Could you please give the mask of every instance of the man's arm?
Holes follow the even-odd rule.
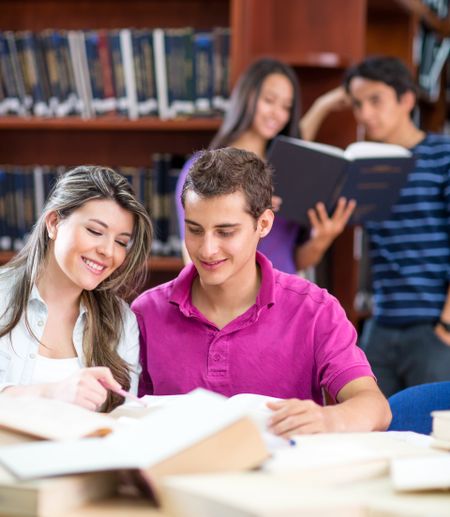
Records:
[[[274,411],[270,425],[270,430],[276,434],[286,438],[298,434],[303,434],[329,432],[357,432],[380,431],[386,430],[391,422],[392,416],[388,402],[377,386],[375,380],[370,377],[361,377],[346,384],[339,392],[337,396],[338,404],[329,406],[323,407],[310,400],[291,399],[277,402],[268,403],[268,407]]]
[[[342,110],[351,106],[350,100],[343,87],[341,86],[327,92],[316,99],[308,111],[301,119],[299,123],[299,127],[301,138],[311,141],[314,140],[325,118],[332,112]]]

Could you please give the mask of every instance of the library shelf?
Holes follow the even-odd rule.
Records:
[[[0,117],[0,130],[61,130],[94,131],[152,131],[169,132],[184,131],[188,132],[207,131],[216,131],[220,126],[221,122],[221,118],[217,117],[211,118],[191,118],[167,120],[163,120],[157,117],[143,117],[136,120],[132,120],[115,116],[107,116],[90,119],[83,119],[79,117],[46,118],[40,117],[26,117],[11,116],[7,117]]]

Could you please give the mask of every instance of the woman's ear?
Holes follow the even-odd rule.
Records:
[[[59,217],[56,211],[51,211],[46,214],[45,219],[46,227],[49,239],[53,240],[56,238],[57,234],[59,219]]]
[[[266,209],[260,216],[258,220],[257,229],[258,229],[260,238],[267,236],[270,232],[273,225],[274,219],[274,212],[270,209]]]

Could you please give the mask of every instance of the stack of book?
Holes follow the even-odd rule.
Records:
[[[106,497],[116,490],[118,482],[117,471],[126,470],[130,479],[136,479],[157,496],[159,483],[166,475],[217,472],[238,471],[258,467],[268,456],[268,451],[255,423],[242,411],[229,408],[224,397],[204,390],[197,390],[168,405],[151,407],[139,419],[117,418],[88,411],[74,405],[54,400],[0,395],[0,426],[24,436],[35,436],[35,441],[10,445],[0,440],[0,515],[41,516],[55,514],[62,515],[90,500]]]
[[[26,31],[15,32],[9,31],[0,32],[0,116],[9,115],[62,116],[77,115],[88,118],[109,114],[125,115],[132,119],[153,114],[163,119],[192,115],[209,115],[225,109],[228,96],[230,29],[218,27],[208,31],[198,32],[189,27],[173,29],[160,29],[70,30],[47,30],[37,33]]]
[[[448,410],[441,410],[432,412],[432,435],[434,439],[433,445],[439,448],[450,450],[450,409]]]

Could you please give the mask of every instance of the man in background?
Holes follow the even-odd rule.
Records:
[[[366,323],[360,344],[365,351],[383,393],[388,396],[408,386],[437,381],[450,380],[450,303],[449,288],[450,266],[450,138],[443,135],[427,133],[416,127],[411,117],[416,101],[416,87],[410,72],[400,60],[390,57],[370,57],[348,70],[344,82],[345,90],[350,98],[356,120],[364,127],[367,139],[385,143],[396,144],[410,149],[417,162],[388,220],[367,225],[370,242],[374,299],[373,318]]]

